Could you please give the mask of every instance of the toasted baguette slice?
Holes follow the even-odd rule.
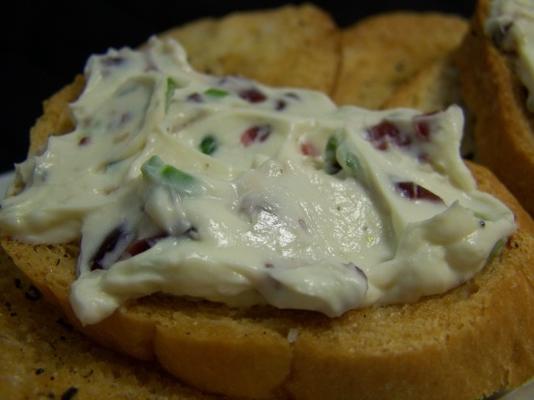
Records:
[[[239,74],[270,85],[304,87],[331,93],[340,59],[340,32],[330,17],[325,13],[313,5],[290,6],[268,11],[234,13],[221,19],[203,19],[166,32],[161,36],[174,38],[182,43],[188,52],[189,60],[197,70],[217,75]]]
[[[519,200],[530,214],[534,216],[534,113],[527,111],[525,89],[517,77],[512,66],[513,59],[502,54],[484,33],[484,24],[489,12],[489,0],[480,0],[472,24],[471,32],[467,35],[458,58],[458,64],[461,70],[461,79],[464,98],[475,119],[474,134],[477,152],[481,162],[489,167],[506,185]]]
[[[496,258],[475,278],[446,294],[426,298],[414,304],[386,306],[352,311],[339,318],[331,319],[317,313],[260,307],[236,309],[204,301],[194,302],[170,296],[152,295],[128,303],[111,316],[98,324],[81,327],[74,315],[68,300],[69,288],[73,280],[78,244],[33,246],[4,238],[2,245],[18,266],[41,291],[45,297],[60,307],[71,324],[105,346],[143,360],[155,360],[178,378],[206,392],[215,392],[237,397],[315,399],[335,398],[356,399],[441,399],[470,400],[518,385],[534,374],[534,227],[534,222],[490,172],[483,168],[471,165],[481,189],[493,193],[513,209],[519,226],[501,255]],[[48,132],[60,133],[69,130],[68,124],[61,126],[63,111],[82,88],[82,79],[53,96],[45,108],[45,114],[37,123],[32,135],[36,147],[45,140]]]
[[[338,104],[352,104],[375,109],[380,108],[396,89],[428,65],[449,55],[460,44],[467,29],[467,23],[461,17],[443,14],[398,12],[379,15],[365,19],[344,31],[342,35],[342,52],[341,67],[333,97]]]

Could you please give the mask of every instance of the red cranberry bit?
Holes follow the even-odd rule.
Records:
[[[280,99],[276,101],[275,106],[275,110],[280,111],[284,110],[287,106],[287,105],[286,101]]]
[[[246,89],[242,90],[239,92],[239,96],[243,99],[251,103],[257,103],[265,101],[267,97],[266,97],[264,93],[259,90],[255,88],[249,88],[251,89]]]
[[[401,196],[412,200],[416,200],[420,199],[435,202],[444,202],[441,198],[427,189],[413,182],[408,181],[404,181],[395,183],[395,189]]]
[[[104,258],[106,254],[113,251],[117,245],[120,239],[126,235],[122,227],[123,226],[117,226],[106,236],[98,249],[92,258],[90,267],[91,271],[98,269],[102,269],[105,267],[102,263]]]
[[[203,98],[199,93],[195,92],[187,96],[186,100],[190,102],[198,103],[202,103],[203,102]]]
[[[315,147],[313,143],[309,142],[305,142],[300,144],[300,150],[303,155],[310,156],[318,156],[319,154],[319,150]]]
[[[416,119],[415,122],[415,131],[416,137],[422,141],[429,141],[430,139],[430,128],[428,122],[421,120],[417,121]]]
[[[79,146],[84,146],[90,143],[90,138],[87,136],[85,136],[81,138],[80,139],[78,143]]]
[[[127,248],[126,252],[132,257],[145,251],[149,249],[155,245],[158,241],[168,236],[166,233],[162,233],[157,235],[150,237],[138,240],[133,243]]]
[[[419,155],[418,153],[417,160],[422,164],[429,163],[430,161],[430,156],[426,153],[420,153]]]
[[[266,124],[264,125],[259,125],[253,126],[244,131],[241,135],[240,142],[246,147],[247,147],[256,142],[263,142],[271,135],[272,129],[270,125]]]
[[[393,124],[387,121],[383,121],[380,123],[370,128],[367,132],[367,140],[369,140],[376,149],[384,151],[388,149],[390,143],[394,143],[398,146],[408,146],[411,142],[410,137],[403,133]]]

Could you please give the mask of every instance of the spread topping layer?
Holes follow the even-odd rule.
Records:
[[[124,301],[158,292],[222,302],[234,307],[268,303],[276,307],[319,311],[334,318],[351,309],[374,304],[414,301],[422,296],[441,293],[469,279],[484,266],[491,253],[515,228],[512,213],[494,197],[476,190],[475,182],[458,154],[463,121],[459,107],[428,115],[405,109],[376,112],[348,106],[338,108],[324,94],[300,89],[272,88],[238,77],[216,77],[198,74],[188,66],[185,53],[177,43],[153,38],[142,52],[125,49],[90,58],[86,68],[87,88],[71,107],[77,129],[67,135],[50,137],[46,149],[16,167],[25,189],[2,202],[0,228],[20,240],[35,243],[61,243],[81,239],[81,250],[77,266],[77,278],[71,289],[71,303],[82,324],[96,323],[115,311]]]

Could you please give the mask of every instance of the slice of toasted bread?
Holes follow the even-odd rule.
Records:
[[[331,93],[340,58],[340,32],[330,17],[313,5],[289,6],[269,11],[235,13],[221,19],[203,19],[166,32],[163,36],[174,38],[182,43],[188,52],[189,60],[196,69],[216,75],[225,75],[238,74],[276,86],[287,86],[304,87]]]
[[[481,189],[493,193],[514,210],[519,227],[503,252],[471,281],[443,295],[430,297],[413,304],[387,306],[352,311],[339,318],[331,319],[315,313],[280,310],[269,307],[234,309],[208,302],[194,302],[169,296],[154,295],[130,302],[104,321],[82,328],[74,316],[68,298],[78,252],[77,244],[32,246],[5,238],[1,243],[17,265],[41,291],[43,295],[61,308],[72,325],[106,346],[144,360],[156,360],[171,373],[201,390],[239,397],[268,398],[322,399],[326,398],[471,399],[520,384],[534,374],[534,223],[502,185],[484,168],[472,165]],[[83,81],[79,80],[54,96],[47,104],[45,113],[33,130],[32,140],[43,142],[49,132],[59,133],[70,128],[67,123],[60,126],[62,112],[81,89]]]
[[[341,67],[333,97],[340,104],[353,104],[369,108],[380,108],[396,89],[429,64],[445,57],[458,47],[467,29],[467,24],[461,17],[443,14],[398,12],[379,15],[365,19],[344,31],[342,35],[342,54]]]
[[[465,40],[457,60],[461,70],[461,78],[464,97],[467,105],[474,115],[474,135],[478,156],[481,162],[493,170],[532,215],[534,214],[534,114],[526,110],[526,94],[523,86],[517,77],[512,66],[513,59],[501,53],[484,33],[484,24],[489,12],[489,0],[480,0],[472,24],[472,28]]]
[[[76,394],[71,399],[157,399],[192,400],[213,399],[214,397],[206,395],[185,386],[153,364],[134,360],[130,358],[99,347],[76,331],[64,319],[59,310],[43,300],[31,284],[12,263],[4,251],[0,249],[0,398],[13,400],[30,399],[51,399],[70,398],[68,394]]]

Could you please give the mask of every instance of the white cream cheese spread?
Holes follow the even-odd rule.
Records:
[[[517,58],[515,62],[515,67],[518,77],[528,90],[527,107],[530,112],[534,112],[534,0],[493,0],[491,4],[490,16],[486,22],[485,28],[487,33],[493,40],[497,47],[504,51],[516,54]]]
[[[123,49],[88,59],[85,90],[71,108],[77,129],[69,134],[49,137],[46,149],[16,167],[25,189],[1,202],[0,227],[5,233],[28,243],[61,243],[81,239],[81,250],[70,298],[75,313],[83,324],[97,323],[128,300],[158,292],[205,299],[239,307],[265,303],[281,308],[312,310],[334,317],[352,309],[375,304],[414,301],[422,296],[441,293],[469,279],[485,265],[493,249],[515,230],[513,213],[493,197],[476,190],[475,182],[458,154],[464,117],[457,106],[428,116],[407,108],[378,112],[347,106],[338,108],[324,94],[300,89],[272,88],[238,77],[216,77],[198,74],[187,65],[185,53],[176,42],[152,39],[143,51]]]

